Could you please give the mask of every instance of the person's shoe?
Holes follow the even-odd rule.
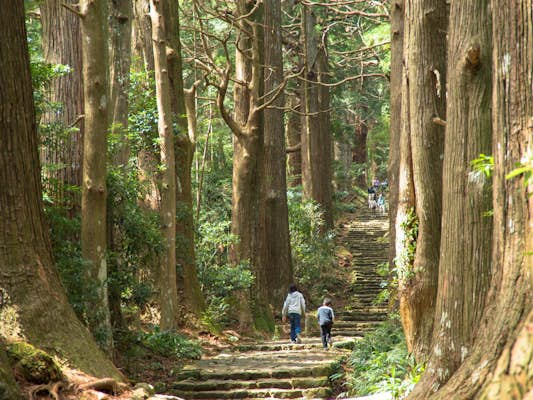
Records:
[[[301,337],[300,339],[299,335],[297,335],[296,340],[295,342],[299,344],[303,343],[302,342]]]
[[[332,346],[333,340],[332,342],[332,337],[330,336],[327,341],[330,346]]]

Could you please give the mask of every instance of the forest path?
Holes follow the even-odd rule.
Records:
[[[307,328],[302,335],[303,344],[290,344],[288,338],[261,342],[236,345],[231,350],[189,364],[178,374],[176,382],[169,388],[170,394],[186,399],[328,399],[334,394],[329,376],[336,371],[343,359],[348,355],[358,339],[386,318],[387,310],[385,305],[376,305],[372,303],[381,289],[380,284],[383,278],[377,274],[376,269],[379,264],[387,261],[388,245],[384,239],[388,226],[386,217],[362,208],[356,215],[351,214],[338,225],[339,269],[346,285],[337,292],[344,306],[336,306],[336,320],[332,331],[333,347],[328,351],[323,350],[313,310],[309,310]]]

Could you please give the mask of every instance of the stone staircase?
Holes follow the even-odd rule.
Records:
[[[381,289],[382,278],[374,271],[377,265],[387,261],[388,245],[383,239],[387,229],[386,216],[379,216],[363,209],[358,213],[357,218],[340,225],[339,240],[352,254],[351,265],[345,267],[352,280],[339,296],[345,296],[346,306],[339,310],[335,308],[336,318],[332,331],[333,347],[328,351],[323,350],[313,311],[308,312],[307,330],[302,334],[302,344],[291,344],[287,338],[256,343],[235,344],[232,349],[215,356],[196,361],[185,366],[168,392],[184,399],[208,399],[213,400],[234,399],[329,399],[334,395],[329,377],[338,370],[340,364],[361,337],[386,318],[387,306],[372,304]]]

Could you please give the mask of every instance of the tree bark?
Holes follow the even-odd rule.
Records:
[[[412,349],[418,361],[427,358],[432,340],[432,329],[437,289],[441,215],[442,189],[442,165],[444,134],[444,128],[433,123],[432,119],[436,116],[445,119],[446,57],[445,51],[446,47],[447,15],[445,0],[407,0],[405,11],[405,28],[404,49],[409,91],[409,115],[411,150],[415,199],[415,210],[418,222],[418,235],[412,271],[413,276],[403,294],[403,316],[413,328],[413,337],[408,339],[413,345]]]
[[[86,310],[89,327],[102,347],[107,351],[112,351],[113,341],[108,302],[107,286],[106,241],[106,160],[109,98],[107,11],[107,5],[91,0],[84,0],[80,3],[81,21],[85,115],[84,124],[82,204],[81,240],[83,258],[89,262],[86,272]]]
[[[392,270],[396,254],[394,243],[396,242],[396,218],[398,201],[400,162],[401,113],[402,95],[403,53],[404,23],[404,0],[394,0],[391,5],[391,55],[390,78],[390,130],[389,149],[388,171],[389,201],[389,236],[391,245],[389,247],[389,265]]]
[[[110,111],[111,133],[117,137],[118,147],[112,157],[113,165],[125,171],[130,157],[130,150],[128,142],[128,101],[130,82],[129,76],[131,61],[131,37],[133,12],[131,0],[113,0],[111,4],[110,27],[110,91],[111,107]],[[122,261],[119,256],[123,249],[121,227],[115,222],[120,220],[120,211],[113,207],[108,207],[107,223],[108,227],[108,247],[118,256],[110,258],[109,267],[109,304],[112,327],[122,327],[124,323],[121,308],[121,289],[117,279],[120,272]]]
[[[396,266],[398,277],[398,293],[400,314],[408,351],[412,353],[415,347],[417,335],[416,317],[412,315],[409,303],[411,292],[410,288],[414,257],[414,253],[408,249],[416,242],[417,234],[414,230],[416,221],[410,222],[410,214],[414,213],[415,204],[412,160],[409,115],[409,99],[410,95],[407,71],[404,66],[402,70],[402,79],[401,86],[402,90],[401,105],[400,154],[398,184],[398,203],[395,221],[395,240]]]
[[[322,42],[319,45],[319,50],[317,60],[317,65],[319,89],[319,134],[313,147],[317,152],[318,158],[312,158],[314,166],[316,170],[316,182],[313,186],[315,193],[315,198],[324,208],[324,218],[327,229],[334,229],[333,188],[332,184],[333,178],[333,144],[331,132],[330,115],[330,89],[327,85],[329,82],[329,70],[327,50],[327,45],[328,35],[325,33],[321,35]]]
[[[321,112],[326,112],[321,104],[330,104],[326,94],[320,86],[319,82],[326,79],[327,65],[325,43],[319,44],[316,37],[316,16],[309,6],[303,5],[302,10],[302,28],[304,39],[304,71],[305,79],[303,83],[303,89],[305,107],[304,128],[302,132],[302,180],[304,197],[315,201],[321,206],[324,213],[325,225],[322,229],[327,230],[333,227],[333,219],[331,179],[331,139],[328,122],[321,116]]]
[[[143,64],[135,66],[140,71],[143,67],[147,71],[154,71],[154,56],[152,40],[152,26],[149,13],[150,5],[149,0],[133,0],[134,20],[132,32],[133,49],[133,53],[138,56],[137,59]]]
[[[176,191],[177,207],[177,214],[176,235],[179,252],[177,254],[177,263],[181,267],[177,284],[184,297],[182,303],[186,305],[190,312],[199,317],[205,307],[203,296],[201,292],[197,274],[194,238],[193,200],[191,174],[192,164],[196,142],[195,136],[189,134],[182,71],[182,65],[178,6],[177,2],[170,0],[165,0],[164,15],[168,48],[168,64],[171,89],[171,102],[174,119],[178,123],[179,131],[175,138],[175,165],[177,181]]]
[[[49,102],[61,104],[61,112],[49,111],[43,115],[43,122],[51,124],[59,123],[63,130],[69,130],[69,134],[61,139],[55,137],[44,143],[50,143],[42,147],[41,154],[42,161],[45,166],[52,164],[62,168],[44,168],[44,175],[54,183],[49,183],[47,188],[52,198],[60,204],[68,207],[71,214],[79,212],[80,204],[80,198],[74,194],[64,192],[64,185],[81,186],[82,176],[83,124],[84,104],[82,68],[82,62],[80,18],[65,8],[61,4],[71,4],[75,1],[46,0],[40,5],[42,29],[42,38],[44,59],[48,63],[66,65],[71,69],[66,75],[54,78],[51,84]]]
[[[447,76],[448,80],[447,113],[443,179],[443,211],[439,271],[439,279],[433,337],[433,346],[425,373],[414,394],[423,399],[432,393],[432,388],[439,387],[451,376],[471,350],[472,343],[479,325],[490,278],[492,220],[483,214],[492,209],[490,187],[483,174],[471,170],[470,162],[481,154],[491,154],[491,123],[490,106],[491,84],[491,56],[490,19],[488,1],[468,0],[452,0],[451,5]]]
[[[354,145],[353,154],[352,158],[354,163],[361,164],[367,164],[367,146],[368,126],[366,122],[356,118],[354,126],[355,135],[354,136]],[[359,176],[357,180],[357,184],[361,187],[366,187],[369,183],[367,178],[366,173]]]
[[[0,264],[2,268],[0,275],[0,290],[3,299],[0,305],[0,335],[6,340],[25,340],[37,347],[57,355],[71,365],[87,373],[101,377],[107,376],[121,379],[121,374],[102,353],[87,330],[77,319],[67,300],[52,261],[50,240],[43,213],[39,160],[37,148],[38,144],[24,18],[23,0],[15,0],[5,4],[0,15],[0,58],[4,64],[0,71],[0,205]]]
[[[169,77],[167,58],[167,48],[166,35],[163,14],[163,5],[161,0],[150,0],[150,13],[152,24],[152,32],[158,116],[158,129],[160,141],[162,170],[161,175],[161,205],[160,209],[162,228],[162,234],[165,240],[165,249],[161,259],[161,266],[159,279],[160,293],[161,318],[160,325],[163,330],[176,328],[177,318],[176,254],[176,191],[174,146],[172,113],[170,93],[171,89]]]
[[[257,277],[256,286],[263,292],[259,295],[274,307],[282,303],[285,292],[285,288],[289,286],[293,279],[288,218],[286,172],[285,134],[283,123],[283,110],[284,98],[280,94],[272,104],[272,108],[268,107],[264,110],[263,150],[260,155],[259,160],[260,200],[259,198],[258,217],[256,263]],[[283,68],[281,34],[281,0],[264,0],[264,7],[264,83],[265,101],[269,101],[283,82]]]
[[[298,112],[302,112],[301,101],[301,96],[297,95],[292,95],[287,98],[288,107],[297,111],[297,112],[288,112],[286,127],[286,132],[287,144],[289,148],[299,146],[299,148],[293,151],[288,154],[288,179],[290,187],[297,187],[302,185],[302,152],[301,147],[302,125],[302,117]]]
[[[347,191],[351,190],[352,184],[350,173],[350,168],[352,164],[351,144],[345,138],[341,138],[334,141],[334,161],[338,164],[340,171],[339,173],[335,175],[335,190],[348,192]]]
[[[511,2],[500,0],[492,0],[492,120],[493,132],[492,147],[494,158],[493,187],[492,195],[494,212],[492,262],[492,274],[485,308],[473,347],[465,361],[449,380],[431,399],[495,399],[530,398],[532,387],[530,376],[533,342],[531,338],[531,316],[533,305],[531,269],[533,248],[533,189],[531,178],[527,181],[524,173],[512,178],[505,177],[520,164],[531,167],[533,96],[532,88],[533,52],[531,45],[533,38],[532,26],[533,4],[531,0],[519,0]]]
[[[111,104],[110,111],[111,133],[119,137],[119,147],[113,159],[115,165],[126,165],[128,161],[130,154],[127,135],[128,127],[128,99],[130,83],[129,77],[131,62],[132,25],[133,13],[131,0],[112,0],[111,4],[110,27],[110,39],[111,43],[110,50],[110,94]]]

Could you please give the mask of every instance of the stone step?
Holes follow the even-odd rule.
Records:
[[[304,349],[300,350],[284,349],[276,352],[268,351],[256,351],[244,353],[222,353],[214,357],[198,360],[184,367],[177,376],[177,381],[188,379],[207,380],[211,379],[240,380],[252,380],[274,378],[283,378],[316,376],[328,376],[332,371],[334,361],[345,354],[344,350],[335,350],[327,352],[315,349]]]
[[[291,350],[296,351],[301,350],[322,349],[322,345],[319,328],[317,326],[312,329],[306,331],[305,336],[302,336],[302,343],[298,344],[290,343],[288,336],[284,340],[268,341],[260,343],[242,344],[233,347],[232,351],[248,352],[253,351],[274,351]],[[351,337],[347,335],[343,335],[342,339],[334,341],[333,346],[336,349],[353,349],[355,341],[361,338],[360,336]]]
[[[240,389],[209,391],[199,391],[195,392],[191,391],[172,390],[171,394],[188,399],[220,400],[225,399],[297,399],[308,398],[326,399],[332,395],[332,391],[330,387],[317,387],[306,389],[282,389],[270,388],[248,389]]]
[[[345,328],[361,330],[367,330],[374,329],[383,322],[379,320],[371,321],[351,321],[341,320],[339,321],[335,321],[334,324],[334,328],[341,329],[341,328]]]
[[[262,389],[266,388],[287,389],[303,389],[327,386],[329,382],[328,376],[322,376],[320,377],[308,377],[298,378],[276,379],[241,380],[210,380],[204,381],[193,379],[187,379],[179,382],[175,382],[172,387],[176,390],[187,391],[196,391],[194,392],[204,391],[242,389]]]

